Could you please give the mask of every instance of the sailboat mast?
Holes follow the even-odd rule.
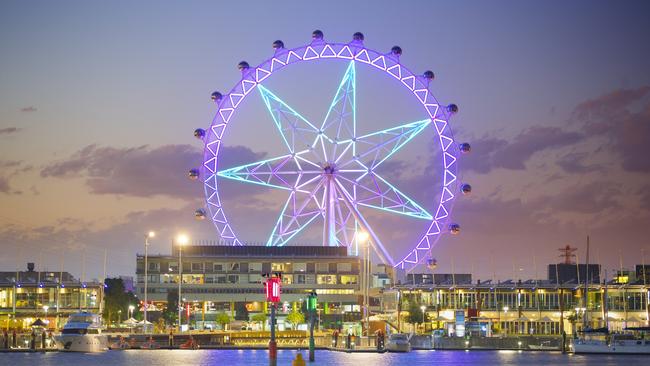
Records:
[[[588,235],[587,238],[586,262],[585,266],[586,268],[583,296],[583,305],[584,309],[583,318],[583,330],[587,327],[588,294],[589,276],[589,255],[590,239]]]

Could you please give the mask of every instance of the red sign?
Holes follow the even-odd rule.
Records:
[[[281,278],[277,277],[270,277],[265,283],[266,298],[268,302],[276,303],[280,302],[281,284]]]
[[[188,303],[186,307],[186,313],[188,320],[190,316],[190,304]]]

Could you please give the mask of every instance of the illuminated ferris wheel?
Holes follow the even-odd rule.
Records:
[[[401,47],[395,46],[386,54],[365,47],[363,34],[355,33],[350,43],[331,43],[324,40],[322,31],[313,31],[311,44],[289,49],[279,40],[273,43],[274,55],[254,68],[244,61],[238,65],[243,77],[226,95],[215,91],[211,97],[219,107],[209,129],[198,129],[193,133],[205,143],[202,167],[189,171],[190,179],[201,179],[204,185],[207,209],[196,209],[195,216],[199,219],[210,217],[221,238],[235,245],[242,245],[227,215],[220,193],[220,186],[223,180],[259,185],[285,192],[287,200],[279,209],[279,216],[269,231],[266,246],[288,246],[296,236],[309,226],[322,225],[322,240],[324,246],[343,246],[356,254],[362,236],[366,237],[376,255],[385,263],[403,269],[409,269],[426,260],[434,262],[429,252],[443,233],[457,234],[461,227],[450,220],[453,201],[458,194],[469,194],[472,186],[459,182],[457,168],[459,155],[471,151],[468,143],[455,143],[449,123],[449,117],[459,111],[455,104],[441,105],[428,89],[435,75],[430,70],[416,75],[400,63]],[[300,113],[300,108],[289,105],[265,85],[265,81],[289,66],[306,62],[315,67],[322,62],[342,62],[345,70],[325,115],[319,120],[309,120]],[[395,80],[421,107],[417,112],[422,118],[368,133],[359,133],[357,126],[357,102],[356,72],[363,66]],[[225,133],[229,126],[236,123],[238,108],[247,97],[258,93],[278,133],[276,142],[284,147],[284,154],[234,167],[222,169],[219,164]],[[423,206],[399,189],[400,184],[379,174],[378,168],[425,130],[432,134],[428,141],[440,151],[439,167],[441,180],[433,186],[437,193],[435,202]],[[372,210],[383,215],[400,215],[425,223],[419,239],[405,248],[398,248],[400,255],[391,254],[366,215],[365,210]]]

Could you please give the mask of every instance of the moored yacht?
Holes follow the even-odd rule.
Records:
[[[411,352],[410,335],[402,333],[392,333],[388,338],[385,348],[388,352]]]
[[[639,327],[635,328],[626,328],[626,332],[622,333],[610,334],[606,331],[586,332],[583,338],[575,340],[571,345],[571,349],[575,354],[582,353],[627,354],[650,354],[650,327]]]
[[[102,334],[101,316],[99,315],[87,312],[78,312],[80,313],[71,314],[60,335],[54,337],[57,347],[60,351],[81,352],[102,352],[108,350],[108,337]]]

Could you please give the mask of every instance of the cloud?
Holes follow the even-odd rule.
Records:
[[[535,154],[542,151],[568,146],[579,142],[582,137],[581,133],[566,130],[556,127],[533,126],[521,132],[511,141],[499,138],[487,136],[472,142],[472,153],[463,160],[463,168],[467,170],[485,174],[496,168],[502,168],[512,170],[526,170],[525,163]]]
[[[201,166],[202,153],[199,148],[189,145],[166,145],[155,148],[144,146],[129,148],[99,147],[95,145],[90,145],[81,149],[65,160],[49,164],[40,171],[41,177],[57,177],[61,178],[84,177],[91,193],[98,194],[113,194],[142,197],[161,195],[180,198],[194,198],[202,196],[202,186],[187,180],[188,169]],[[223,158],[220,163],[225,167],[259,160],[266,154],[256,153],[247,147],[236,146],[232,147],[223,147],[221,151]]]
[[[33,106],[27,106],[29,107],[24,107],[19,110],[22,112],[27,113],[36,112],[37,110],[37,108]]]
[[[6,134],[7,135],[19,132],[22,129],[14,127],[13,127],[10,127],[6,128],[0,129],[0,135]]]
[[[603,171],[603,166],[596,164],[586,164],[585,161],[590,155],[586,153],[581,153],[573,152],[565,155],[559,158],[556,162],[558,166],[568,173],[587,173],[597,171]]]
[[[22,162],[21,161],[9,160],[0,160],[0,168],[11,168],[20,166]]]
[[[9,182],[7,177],[0,176],[0,193],[6,193],[4,194],[10,193],[10,189]]]
[[[554,214],[563,213],[580,213],[593,215],[594,217],[607,211],[622,207],[617,199],[622,193],[615,184],[602,181],[596,181],[571,187],[563,191],[533,201],[533,206],[539,208],[544,207]]]
[[[604,138],[607,149],[618,157],[623,169],[630,172],[641,172],[646,173],[650,172],[650,161],[647,157],[647,151],[650,144],[650,85],[634,89],[620,89],[593,99],[587,100],[576,107],[573,113],[574,119],[585,125],[583,129],[593,136]]]

